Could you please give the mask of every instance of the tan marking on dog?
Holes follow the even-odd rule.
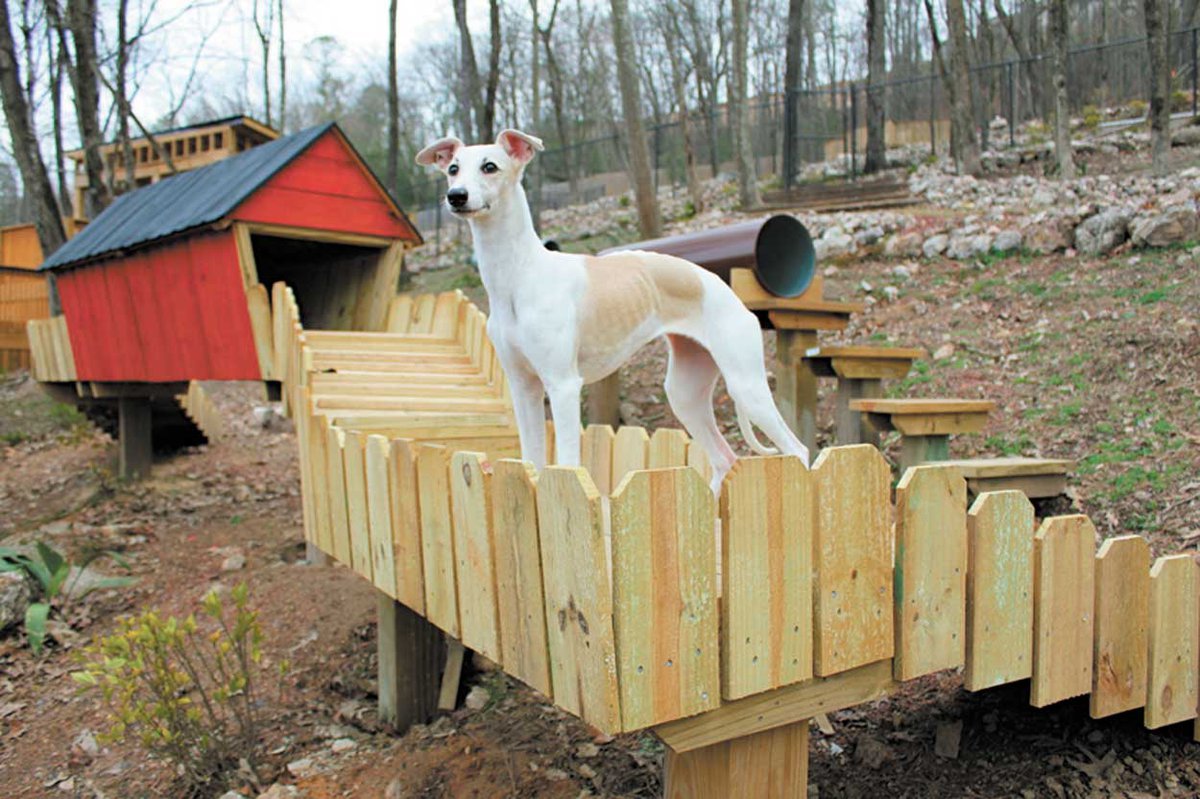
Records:
[[[617,350],[653,316],[665,324],[693,315],[703,296],[704,290],[697,266],[681,259],[656,253],[638,252],[623,252],[600,257],[584,256],[588,287],[580,309],[580,359],[588,359],[595,353]]]

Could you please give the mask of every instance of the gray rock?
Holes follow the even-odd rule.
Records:
[[[1071,243],[1070,239],[1071,229],[1070,223],[1064,220],[1053,220],[1032,226],[1026,233],[1024,237],[1025,248],[1036,254],[1043,255],[1067,249]]]
[[[1194,146],[1200,144],[1200,126],[1188,126],[1175,131],[1171,134],[1171,142],[1172,146]]]
[[[937,234],[926,239],[922,246],[922,253],[927,258],[932,258],[945,252],[949,244],[949,237],[944,234]]]
[[[1012,252],[1020,249],[1023,242],[1023,236],[1019,231],[1013,230],[1004,230],[997,234],[992,243],[992,248],[998,252]]]
[[[816,257],[820,260],[828,258],[835,258],[855,253],[856,247],[855,240],[841,228],[836,226],[827,229],[820,239],[815,242]]]
[[[32,587],[21,572],[2,572],[0,576],[0,633],[23,622],[26,611],[32,600]]]
[[[915,231],[904,233],[899,233],[890,237],[884,245],[884,254],[891,257],[915,257],[921,255],[924,238],[921,233]]]
[[[1195,237],[1199,226],[1195,209],[1187,206],[1176,206],[1158,214],[1140,217],[1134,220],[1131,226],[1131,237],[1135,247],[1159,247],[1186,241]]]
[[[975,257],[986,253],[991,249],[992,241],[991,237],[986,234],[978,234],[967,236],[958,236],[951,239],[945,253],[947,257],[957,260],[963,260]]]
[[[884,230],[878,226],[871,226],[861,231],[855,236],[855,240],[858,246],[872,246],[884,237]]]
[[[907,265],[901,264],[891,268],[891,274],[898,279],[906,281],[910,279],[912,275],[912,269]]]
[[[1081,254],[1094,256],[1108,253],[1125,241],[1128,234],[1128,228],[1132,215],[1124,209],[1117,208],[1107,210],[1090,217],[1077,226],[1074,232],[1074,246]]]

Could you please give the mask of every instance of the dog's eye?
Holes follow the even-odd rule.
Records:
[[[450,176],[454,176],[458,174],[459,168],[457,164],[453,164],[448,167],[447,172]]]
[[[499,170],[498,166],[492,162],[485,162],[481,169],[484,174],[492,174],[498,172]]]

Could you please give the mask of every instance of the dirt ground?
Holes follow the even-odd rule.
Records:
[[[51,405],[23,375],[0,377],[0,537],[7,544],[43,540],[76,554],[97,548],[121,551],[139,582],[131,589],[97,592],[69,609],[48,653],[34,657],[19,634],[0,639],[0,795],[7,797],[172,797],[180,794],[168,764],[148,759],[133,743],[94,744],[105,718],[95,696],[78,694],[70,678],[74,653],[94,635],[113,630],[117,616],[146,607],[186,615],[207,591],[247,582],[266,629],[266,661],[291,661],[290,675],[262,697],[270,777],[262,785],[233,784],[249,797],[278,780],[275,797],[653,797],[660,792],[662,747],[649,733],[603,739],[526,688],[496,673],[476,672],[462,688],[481,687],[482,709],[461,710],[398,737],[379,727],[374,708],[374,592],[346,569],[304,562],[294,434],[286,421],[265,429],[254,422],[250,409],[264,400],[257,385],[212,386],[231,428],[226,440],[158,459],[152,481],[126,486],[113,478],[115,446],[75,415]],[[1076,459],[1068,506],[1089,513],[1103,536],[1136,531],[1149,537],[1156,554],[1195,551],[1200,537],[1200,252],[1179,248],[1152,252],[1123,251],[1102,259],[1016,256],[972,262],[867,260],[827,265],[828,295],[871,302],[842,340],[925,347],[930,353],[906,380],[889,387],[895,395],[984,397],[998,402],[987,431],[953,440],[952,455],[1038,454]],[[1148,733],[1138,713],[1092,722],[1084,699],[1038,711],[1029,707],[1027,682],[973,695],[962,690],[960,675],[947,673],[915,681],[891,698],[835,714],[831,736],[813,729],[811,797],[1179,797],[1200,795],[1200,745],[1193,743],[1191,723]],[[623,407],[629,422],[674,427],[661,387],[664,352],[653,345],[622,370]],[[822,437],[830,439],[833,385],[823,386]],[[421,275],[424,286],[463,280],[465,272]],[[723,391],[717,405],[724,428],[737,439]]]

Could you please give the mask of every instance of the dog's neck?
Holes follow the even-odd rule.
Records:
[[[489,304],[495,309],[502,298],[510,297],[520,279],[521,273],[532,258],[545,250],[535,231],[524,189],[518,182],[505,202],[495,205],[487,216],[467,219],[472,232],[474,250],[481,277],[490,299]]]

